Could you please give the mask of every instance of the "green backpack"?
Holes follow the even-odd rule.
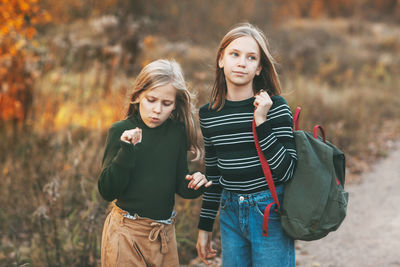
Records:
[[[343,152],[326,140],[324,129],[319,125],[315,126],[313,130],[313,134],[304,131],[298,130],[299,116],[301,110],[298,106],[294,117],[293,124],[294,135],[298,160],[293,178],[285,184],[285,190],[282,205],[280,206],[277,198],[275,189],[268,165],[262,152],[257,148],[267,182],[274,199],[274,203],[267,207],[264,214],[263,235],[268,236],[268,216],[271,205],[275,205],[275,211],[280,212],[282,227],[287,234],[294,239],[307,241],[316,240],[325,237],[329,232],[337,230],[346,216],[347,205],[348,201],[348,193],[344,190],[345,176],[345,157]],[[322,138],[316,136],[319,128],[322,133]],[[258,139],[255,133],[256,148],[257,147]]]

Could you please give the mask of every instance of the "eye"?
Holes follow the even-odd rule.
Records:
[[[163,105],[165,106],[169,106],[173,105],[174,102],[170,101],[163,101]]]
[[[252,55],[248,57],[249,60],[253,60],[251,61],[258,59],[254,56]]]
[[[155,102],[157,100],[153,97],[146,97],[147,101],[151,103]]]
[[[236,52],[231,52],[231,55],[234,57],[236,57],[240,55]]]

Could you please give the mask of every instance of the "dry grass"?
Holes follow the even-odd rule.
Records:
[[[97,191],[97,182],[107,129],[111,123],[123,117],[127,92],[133,80],[116,71],[111,90],[106,93],[103,87],[99,85],[96,69],[91,68],[77,73],[56,68],[37,80],[32,116],[18,132],[7,126],[0,130],[0,174],[2,183],[0,189],[0,265],[13,266],[99,266],[101,232],[106,213],[107,203],[101,199]],[[309,130],[315,124],[321,124],[325,127],[328,139],[346,152],[349,174],[360,174],[377,158],[386,154],[392,140],[399,137],[400,123],[398,119],[400,112],[400,78],[394,74],[398,63],[391,54],[389,60],[379,61],[375,53],[384,47],[391,47],[394,52],[398,51],[398,42],[390,36],[379,41],[369,50],[364,45],[360,55],[355,56],[355,65],[349,65],[352,60],[344,60],[352,53],[342,53],[348,36],[341,41],[339,37],[331,37],[338,42],[338,53],[332,53],[332,47],[327,48],[332,56],[326,60],[324,47],[317,48],[319,53],[308,58],[307,54],[295,53],[303,63],[299,65],[290,63],[290,52],[280,56],[287,71],[283,79],[284,95],[294,112],[296,106],[302,106],[301,128]],[[213,54],[209,48],[199,48],[186,43],[180,46],[156,47],[157,57],[175,57],[182,64],[190,88],[198,92],[198,105],[204,104],[207,100],[213,75]],[[181,262],[188,263],[195,255],[195,247],[200,200],[187,201],[177,198],[178,222],[176,226]],[[365,51],[370,51],[373,61],[367,61],[364,57]],[[322,29],[307,36],[313,39]],[[193,164],[191,168],[202,168],[200,164]],[[307,23],[302,23],[302,29],[308,28]],[[335,27],[345,27],[342,22]],[[151,59],[142,56],[143,61]],[[313,62],[313,67],[306,62]]]

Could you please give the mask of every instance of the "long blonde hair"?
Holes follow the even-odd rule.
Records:
[[[170,84],[177,90],[175,104],[175,108],[171,114],[171,119],[181,122],[184,124],[187,137],[187,149],[193,152],[196,159],[200,158],[202,151],[200,144],[199,127],[197,118],[195,114],[197,114],[194,104],[193,105],[194,96],[188,89],[185,82],[182,70],[179,64],[174,60],[159,59],[150,63],[143,68],[139,74],[134,85],[126,115],[128,117],[137,113],[139,104],[139,96],[145,91],[154,89],[158,87]]]
[[[281,94],[281,88],[279,79],[274,65],[275,62],[268,48],[268,43],[266,37],[262,31],[258,28],[249,23],[242,23],[235,26],[224,36],[219,45],[216,60],[216,76],[212,90],[210,103],[212,108],[215,109],[220,110],[224,105],[227,93],[227,87],[223,68],[219,68],[219,61],[223,55],[225,48],[234,40],[241,37],[248,36],[252,37],[256,42],[260,49],[260,64],[262,68],[260,75],[254,77],[253,82],[254,95],[262,89],[268,92],[269,96]]]

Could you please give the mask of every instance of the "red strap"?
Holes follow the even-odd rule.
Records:
[[[270,169],[267,161],[262,151],[258,138],[256,131],[256,126],[254,116],[252,126],[253,135],[257,151],[261,164],[267,183],[270,191],[273,198],[274,202],[269,204],[266,208],[264,212],[263,223],[263,234],[264,236],[268,236],[268,228],[269,212],[271,208],[274,203],[276,205],[275,212],[279,213],[280,207],[274,183]]]
[[[293,118],[293,130],[299,130],[299,118],[301,110],[301,107],[297,107],[295,113],[295,114]]]
[[[322,134],[323,142],[326,143],[326,137],[325,132],[322,126],[321,125],[318,125],[314,126],[313,130],[313,134],[314,138],[318,138],[317,136],[317,132],[319,128]]]
[[[263,222],[263,230],[262,232],[263,236],[268,237],[268,225],[270,209],[271,209],[272,205],[274,205],[274,203],[271,203],[267,205],[264,211]]]

